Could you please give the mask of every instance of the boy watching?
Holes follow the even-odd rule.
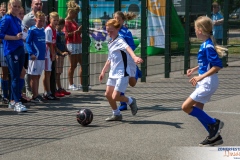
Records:
[[[70,54],[70,53],[67,48],[65,39],[65,35],[62,31],[62,28],[63,30],[65,24],[65,20],[64,19],[60,19],[58,25],[56,26],[57,32],[56,50],[57,53],[56,58],[56,84],[58,89],[55,94],[56,97],[60,97],[66,95],[70,95],[71,93],[66,91],[61,85],[60,77],[63,72],[64,58],[65,56]]]
[[[45,65],[45,69],[43,81],[44,91],[43,98],[47,99],[48,100],[59,100],[56,96],[55,98],[55,93],[52,93],[50,86],[50,80],[52,68],[52,64],[54,69],[55,65],[54,62],[55,64],[56,54],[55,52],[56,48],[56,27],[58,24],[59,20],[59,16],[57,12],[51,12],[49,15],[50,20],[50,24],[45,28],[46,42],[46,46]],[[55,87],[55,84],[51,84],[54,85]]]
[[[37,102],[41,103],[43,102],[43,98],[39,95],[38,91],[39,87],[39,80],[45,65],[45,58],[46,48],[44,27],[45,21],[45,15],[43,12],[39,11],[36,14],[35,19],[36,25],[30,27],[28,31],[28,35],[26,39],[26,47],[29,55],[28,72],[29,76],[30,74],[30,85],[32,89],[33,96],[32,97],[32,101],[37,103]]]

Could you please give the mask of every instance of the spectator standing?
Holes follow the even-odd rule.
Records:
[[[11,108],[18,112],[22,112],[27,111],[27,109],[19,100],[19,84],[20,74],[22,70],[25,58],[24,48],[23,43],[22,37],[21,20],[17,17],[19,13],[21,6],[21,0],[9,0],[8,5],[8,11],[6,15],[1,19],[0,24],[0,39],[4,39],[3,43],[4,47],[4,53],[11,77],[11,101],[9,104],[9,108]]]
[[[58,100],[57,96],[56,98],[54,94],[53,92],[52,94],[50,83],[51,72],[53,67],[52,66],[52,62],[55,61],[56,55],[56,51],[55,53],[56,47],[56,27],[58,24],[59,20],[59,16],[57,12],[51,12],[49,15],[50,24],[45,28],[45,34],[46,46],[45,65],[43,82],[44,90],[43,98],[49,100]],[[54,81],[55,83],[51,85],[56,85],[56,82]]]
[[[7,64],[5,60],[4,54],[3,43],[1,38],[0,40],[0,61],[2,70],[1,79],[2,98],[2,103],[4,104],[8,104],[9,102],[9,86],[8,69]],[[1,2],[0,9],[0,19],[3,18],[3,17],[6,13],[6,4],[4,1],[2,4]]]
[[[78,63],[81,65],[82,65],[82,40],[81,36],[82,30],[82,26],[78,26],[77,22],[74,20],[76,19],[78,14],[80,11],[80,7],[75,1],[71,0],[67,3],[68,10],[67,8],[67,16],[65,19],[65,26],[63,30],[64,30],[65,34],[67,47],[68,49],[71,53],[72,54],[67,57],[69,57],[70,67],[68,71],[69,88],[67,89],[73,90],[77,90],[82,88],[82,67],[80,67],[79,71],[80,83],[77,87],[73,82],[73,78],[74,72],[76,68]]]
[[[41,103],[45,100],[40,96],[38,92],[39,86],[39,80],[43,70],[44,70],[45,64],[45,58],[46,48],[44,27],[45,23],[45,15],[43,12],[39,11],[35,14],[36,20],[36,25],[31,27],[28,31],[28,36],[26,40],[26,44],[27,50],[29,54],[29,60],[28,73],[30,76],[30,83],[32,90],[33,95],[32,100],[32,101],[37,103]]]
[[[36,24],[35,20],[35,16],[38,11],[42,11],[43,4],[41,0],[32,0],[31,7],[31,11],[29,13],[25,15],[22,21],[22,25],[27,28],[27,29]],[[32,98],[32,93],[30,85],[30,78],[28,74],[29,73],[26,72],[25,77],[25,84],[26,92],[26,96],[30,98],[31,96]],[[25,60],[24,67],[27,72],[27,69],[28,70],[27,66],[28,68],[28,53],[26,53],[25,58],[26,58]]]
[[[63,70],[64,60],[65,56],[69,55],[70,53],[67,48],[65,39],[65,35],[62,31],[62,28],[63,30],[65,24],[65,20],[60,18],[59,23],[56,28],[57,29],[57,33],[56,50],[56,54],[57,52],[56,59],[56,78],[57,92],[55,94],[56,97],[60,96],[62,96],[58,94],[69,95],[72,93],[66,91],[62,86],[61,83],[60,77],[63,72]]]
[[[223,35],[223,23],[224,19],[221,13],[220,12],[220,6],[217,2],[213,2],[212,4],[213,10],[212,16],[211,18],[213,22],[214,27],[213,28],[213,35],[215,39],[217,44],[220,45],[222,45]]]

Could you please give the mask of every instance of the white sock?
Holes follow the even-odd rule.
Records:
[[[133,101],[131,97],[128,97],[128,101],[127,104],[130,105]]]
[[[120,115],[120,111],[121,110],[117,109],[112,111],[113,113],[113,115]]]

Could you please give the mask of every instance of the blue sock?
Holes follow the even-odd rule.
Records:
[[[209,116],[202,110],[196,107],[193,107],[193,109],[191,113],[189,115],[196,117],[204,126],[205,128],[209,128],[208,127],[207,125],[209,124],[213,124],[217,121],[215,119]]]
[[[8,85],[8,80],[2,80],[1,78],[1,83],[3,94],[4,99],[5,98],[9,98],[8,95],[9,86]]]
[[[25,80],[20,78],[19,81],[19,97],[22,98],[21,94],[22,92],[23,87],[25,83]]]
[[[121,105],[127,105],[127,103],[125,102],[120,102]],[[124,92],[123,94],[121,91],[120,96],[124,96]]]
[[[137,81],[139,77],[140,79],[142,77],[142,73],[137,65],[136,66],[136,73],[135,78]]]

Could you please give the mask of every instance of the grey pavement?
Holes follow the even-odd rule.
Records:
[[[75,159],[84,160],[120,160],[124,159],[129,160],[174,160],[178,159],[189,160],[197,159],[202,160],[212,160],[226,158],[230,159],[234,157],[224,157],[223,152],[213,152],[214,148],[208,147],[204,150],[198,147],[198,143],[205,139],[207,132],[196,119],[184,113],[181,109],[181,105],[184,101],[194,89],[188,81],[189,79],[180,72],[171,73],[171,78],[162,78],[162,75],[148,76],[147,83],[140,82],[133,88],[129,87],[127,91],[127,96],[134,96],[137,100],[139,110],[136,116],[132,116],[130,109],[122,112],[123,118],[123,122],[105,122],[105,118],[112,114],[104,94],[105,88],[104,84],[93,86],[93,89],[87,93],[79,91],[75,91],[68,97],[63,98],[59,101],[52,102],[36,105],[28,105],[29,111],[26,113],[17,113],[3,106],[0,109],[0,160],[71,160]],[[235,146],[240,148],[240,84],[240,61],[229,63],[229,67],[223,69],[218,73],[220,80],[220,85],[218,90],[212,97],[211,101],[205,104],[205,111],[212,116],[220,119],[226,123],[221,133],[225,144],[217,147],[230,146]],[[87,108],[91,109],[94,115],[93,122],[85,128],[79,125],[76,120],[76,112],[82,108]]]

